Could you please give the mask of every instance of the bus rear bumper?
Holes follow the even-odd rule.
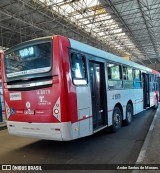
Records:
[[[63,141],[67,141],[72,140],[71,126],[71,122],[53,123],[33,123],[21,122],[7,121],[7,126],[9,134],[19,136],[32,137],[42,139],[52,140]]]

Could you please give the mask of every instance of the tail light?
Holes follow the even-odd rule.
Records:
[[[53,116],[55,117],[60,121],[61,121],[60,108],[60,97],[59,97],[53,108]]]

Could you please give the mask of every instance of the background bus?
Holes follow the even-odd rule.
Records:
[[[130,61],[125,60],[109,53],[71,39],[60,36],[52,36],[28,41],[15,46],[6,51],[2,56],[2,71],[3,91],[8,130],[10,134],[24,136],[35,137],[43,139],[60,140],[71,140],[90,135],[111,125],[112,131],[117,131],[122,125],[123,120],[128,126],[132,121],[132,115],[136,114],[152,106],[157,108],[159,94],[158,83],[159,73],[153,70]]]

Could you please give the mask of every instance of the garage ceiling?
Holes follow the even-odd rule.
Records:
[[[1,0],[0,7],[0,46],[8,48],[18,43],[34,38],[51,35],[58,34],[66,36],[83,42],[118,55],[124,57],[130,57],[131,60],[144,65],[157,64],[160,62],[160,50],[159,46],[160,42],[160,1],[158,0]]]

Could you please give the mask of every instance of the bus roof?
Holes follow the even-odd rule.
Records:
[[[146,71],[151,72],[157,74],[158,74],[160,73],[156,71],[144,66],[128,60],[126,60],[122,58],[112,54],[96,48],[80,42],[69,38],[70,43],[71,47],[71,48],[82,51],[83,52],[87,52],[85,53],[91,54],[95,56],[101,57],[106,59],[112,61],[120,63],[133,67]]]
[[[70,42],[71,48],[85,52],[92,55],[104,58],[108,60],[120,63],[131,66],[137,68],[138,68],[145,71],[151,72],[156,74],[160,74],[159,72],[151,69],[142,65],[136,63],[132,61],[126,60],[122,58],[112,54],[96,48],[80,42],[72,39],[68,38]],[[17,49],[18,48],[22,47],[26,44],[31,44],[35,42],[39,41],[39,42],[51,39],[58,35],[53,35],[55,36],[50,36],[38,38],[27,41],[24,42],[16,45],[6,50],[5,53],[8,53],[12,51]],[[59,36],[62,37],[64,36]]]

